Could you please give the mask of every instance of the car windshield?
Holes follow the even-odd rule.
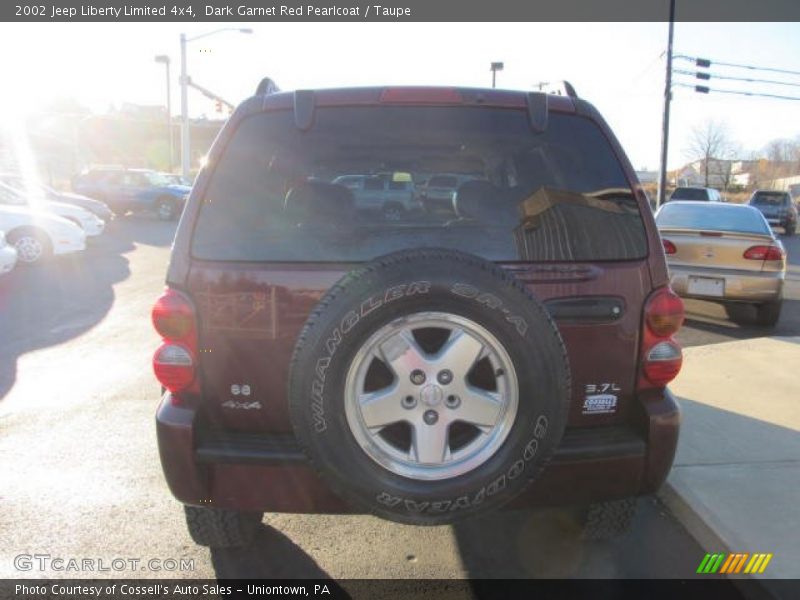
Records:
[[[784,203],[785,193],[763,192],[758,192],[752,197],[751,204],[759,206],[779,206]]]
[[[707,190],[703,188],[677,188],[670,197],[670,200],[679,200],[702,201],[708,200]]]
[[[771,235],[771,230],[761,214],[753,209],[746,206],[710,206],[687,204],[665,204],[656,215],[656,222],[659,229],[681,229],[762,234]]]
[[[491,260],[577,261],[638,259],[647,255],[646,236],[636,200],[617,159],[599,128],[589,119],[552,113],[546,133],[533,132],[525,111],[466,107],[407,107],[319,108],[311,131],[300,131],[287,111],[276,111],[250,116],[238,128],[214,172],[207,189],[193,241],[194,255],[212,260],[363,261],[400,249],[419,247],[446,247],[477,253]],[[456,192],[448,201],[427,205],[420,190],[397,179],[420,180],[430,177],[429,185],[448,185]],[[364,184],[352,186],[355,175]]]

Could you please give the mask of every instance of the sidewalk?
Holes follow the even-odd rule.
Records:
[[[800,337],[744,340],[684,349],[684,368],[671,389],[680,398],[683,420],[678,451],[671,474],[659,496],[709,552],[773,553],[773,558],[761,578],[800,578]]]

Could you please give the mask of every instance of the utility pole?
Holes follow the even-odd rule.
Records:
[[[672,74],[673,42],[675,11],[675,0],[670,0],[669,30],[668,39],[666,69],[666,78],[664,96],[664,104],[662,126],[662,136],[660,170],[656,203],[656,208],[662,205],[665,201],[667,178],[667,162],[669,135],[669,125],[671,96]]]
[[[181,73],[180,77],[181,95],[181,173],[184,178],[190,177],[190,138],[188,108],[188,93],[186,45],[187,42],[185,33],[180,33],[181,63]]]
[[[174,164],[174,148],[172,130],[171,88],[170,63],[170,59],[168,55],[158,55],[154,58],[156,62],[164,64],[166,68],[166,92],[167,114],[167,130],[169,153],[168,171],[171,172]]]

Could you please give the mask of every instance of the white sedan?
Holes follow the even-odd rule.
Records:
[[[15,247],[7,245],[4,232],[0,230],[0,275],[10,272],[14,267],[17,261],[18,254]]]
[[[43,196],[28,198],[26,194],[6,184],[0,182],[0,205],[5,206],[25,207],[35,210],[39,209],[53,213],[74,223],[83,229],[87,236],[92,237],[100,235],[105,227],[105,222],[87,210],[77,206],[65,203],[46,200]]]
[[[38,263],[53,255],[61,255],[83,251],[86,247],[86,232],[74,223],[47,211],[38,211],[23,207],[0,206],[0,230],[5,231],[6,242],[15,248],[19,262],[27,264]]]

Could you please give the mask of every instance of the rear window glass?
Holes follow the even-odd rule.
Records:
[[[193,241],[193,256],[209,260],[348,262],[367,260],[397,250],[419,247],[445,247],[471,252],[495,261],[588,261],[637,259],[647,255],[646,237],[637,202],[605,137],[591,120],[552,113],[546,133],[532,132],[525,111],[466,107],[418,107],[374,106],[318,108],[313,127],[308,132],[299,131],[290,111],[273,111],[248,117],[238,127],[215,168],[201,206]],[[452,201],[426,205],[419,191],[409,184],[402,192],[384,182],[403,177],[410,181],[440,182],[443,171],[456,190]],[[357,190],[342,184],[341,176],[362,176],[364,186]]]
[[[706,201],[708,200],[707,192],[705,189],[695,188],[677,188],[670,197],[670,200]]]
[[[753,197],[750,204],[765,206],[780,206],[784,204],[786,197],[784,193],[757,192]]]
[[[659,229],[694,229],[698,230],[769,234],[770,229],[760,212],[745,206],[709,206],[685,204],[665,204],[656,215],[656,222]]]

